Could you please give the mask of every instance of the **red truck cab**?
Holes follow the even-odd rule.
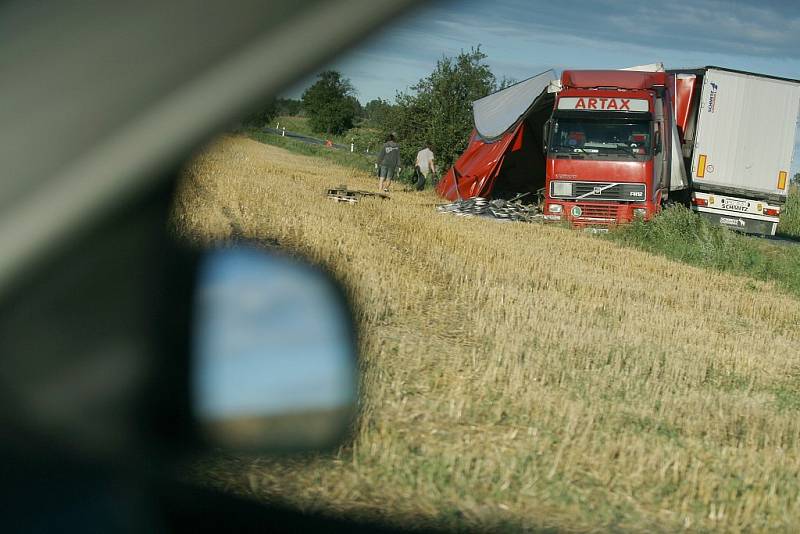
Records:
[[[545,217],[552,220],[567,220],[578,226],[608,226],[633,221],[637,216],[647,220],[659,212],[668,192],[670,171],[669,145],[672,115],[670,101],[665,90],[667,75],[663,72],[623,71],[583,71],[567,70],[562,73],[560,90],[556,96],[552,118],[546,123],[544,135],[546,154]]]

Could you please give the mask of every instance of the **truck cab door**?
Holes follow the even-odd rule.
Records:
[[[680,144],[677,137],[672,101],[668,94],[662,93],[656,100],[656,109],[654,114],[655,124],[658,134],[654,133],[654,182],[662,193],[661,199],[662,203],[666,201],[674,184],[676,190],[685,188],[686,178],[674,180],[672,175],[674,171],[682,171],[682,166],[679,154],[673,154],[674,150],[680,150]],[[672,167],[676,164],[677,159],[677,168]]]

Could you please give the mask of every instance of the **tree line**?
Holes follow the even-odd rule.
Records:
[[[320,73],[315,81],[302,95],[301,100],[279,99],[264,106],[247,121],[247,125],[267,125],[277,115],[306,115],[312,130],[320,134],[342,135],[358,127],[362,136],[364,129],[372,129],[374,136],[370,141],[374,146],[393,132],[401,146],[402,159],[405,165],[413,164],[416,154],[427,142],[435,152],[441,169],[449,168],[466,147],[473,127],[472,102],[513,83],[507,78],[497,79],[486,62],[487,55],[477,46],[451,57],[444,56],[438,60],[432,72],[405,91],[397,91],[394,104],[380,98],[369,101],[363,107],[356,97],[356,91],[350,80],[333,69]]]

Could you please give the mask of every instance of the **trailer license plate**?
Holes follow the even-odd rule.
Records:
[[[721,207],[724,209],[735,211],[743,212],[748,211],[750,204],[748,201],[744,200],[724,198],[720,198]]]

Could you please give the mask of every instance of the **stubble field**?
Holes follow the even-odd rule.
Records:
[[[220,458],[201,464],[200,475],[207,483],[255,498],[289,503],[302,508],[381,519],[397,524],[492,530],[538,529],[662,531],[689,530],[792,530],[800,515],[800,302],[771,283],[691,267],[564,228],[460,218],[436,213],[434,194],[393,192],[391,200],[367,199],[353,206],[325,200],[324,189],[340,184],[371,190],[376,183],[366,174],[239,137],[223,137],[188,165],[176,202],[175,225],[181,235],[203,243],[238,235],[278,245],[328,267],[350,290],[361,332],[361,413],[353,439],[336,453],[293,460]]]

